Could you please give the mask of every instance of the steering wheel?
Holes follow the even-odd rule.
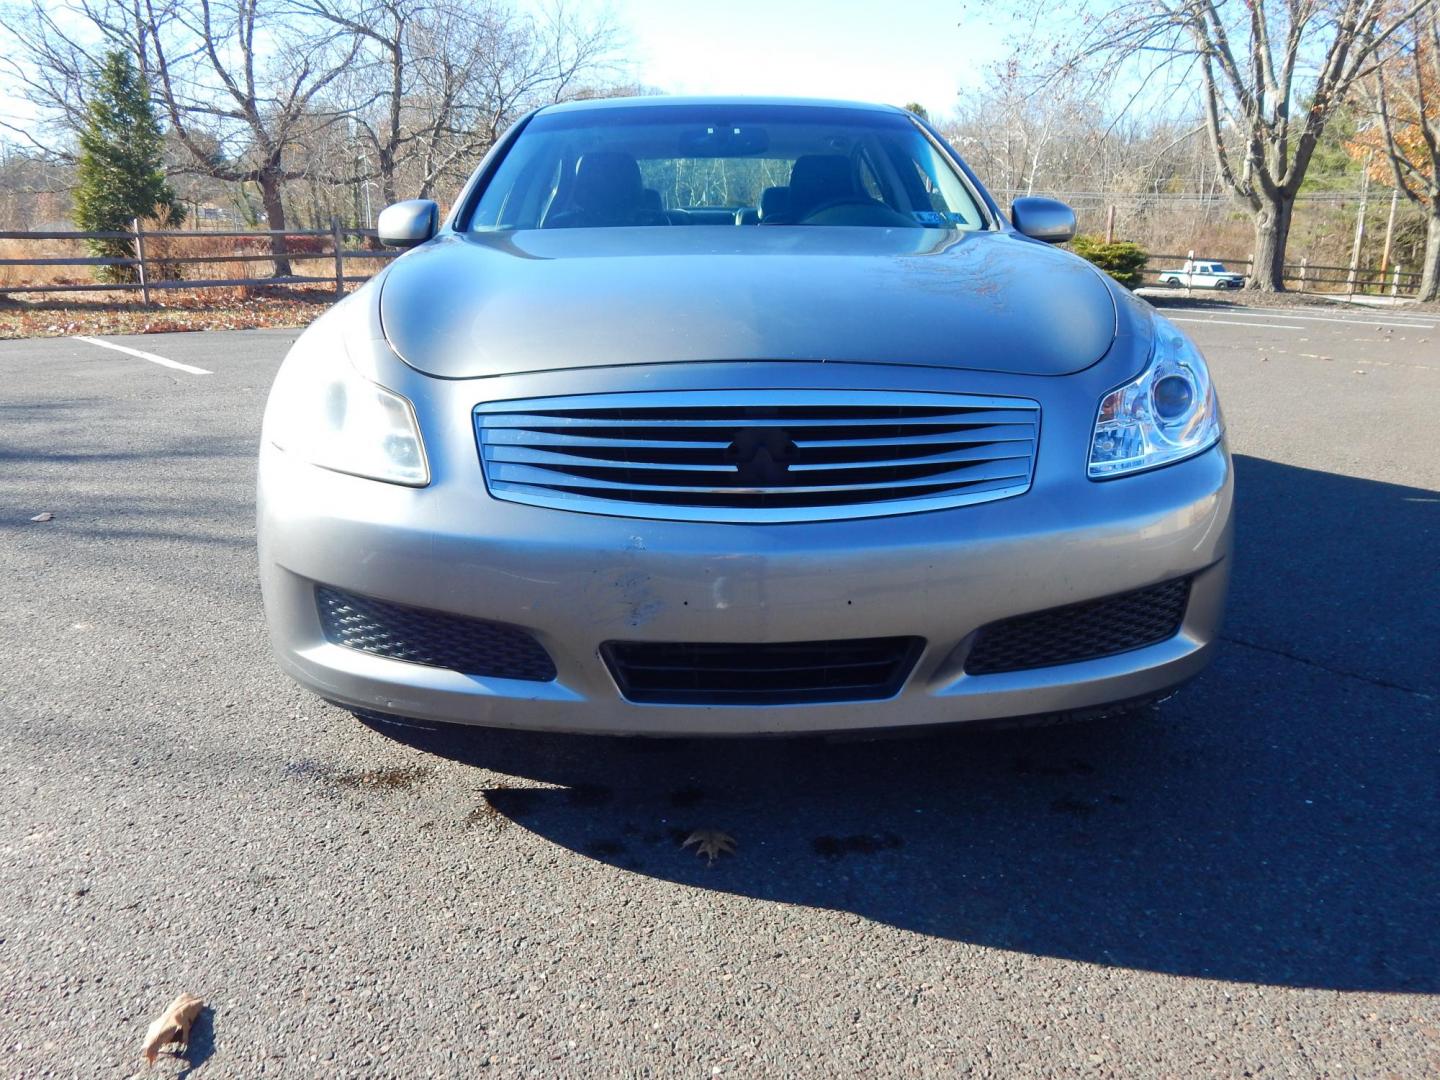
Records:
[[[844,196],[823,201],[810,209],[795,223],[800,224],[835,225],[914,226],[916,222],[881,202],[862,196]]]

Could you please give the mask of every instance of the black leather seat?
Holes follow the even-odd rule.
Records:
[[[661,224],[668,223],[663,213],[647,204],[647,191],[643,185],[638,165],[633,157],[622,152],[596,151],[583,155],[577,163],[573,184],[568,196],[566,209],[549,216],[544,224],[546,228],[603,227]]]
[[[788,193],[788,206],[783,214],[784,220],[792,223],[802,221],[822,205],[839,200],[869,200],[858,187],[853,166],[849,158],[844,155],[805,155],[797,158],[792,168]]]
[[[783,221],[789,206],[789,188],[782,186],[764,188],[761,194],[758,217],[761,224],[771,219]]]

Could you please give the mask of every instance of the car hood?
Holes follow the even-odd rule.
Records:
[[[683,227],[584,229],[445,236],[393,262],[381,282],[380,317],[388,342],[407,364],[435,376],[462,378],[603,365],[716,360],[801,360],[905,363],[1032,375],[1061,375],[1084,369],[1102,358],[1116,335],[1115,303],[1097,271],[1076,257],[1012,233],[833,227]]]

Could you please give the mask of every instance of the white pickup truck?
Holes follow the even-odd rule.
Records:
[[[1186,261],[1181,269],[1162,271],[1159,275],[1159,282],[1162,286],[1225,289],[1242,288],[1245,280],[1243,275],[1227,271],[1222,263],[1214,261],[1197,261]]]

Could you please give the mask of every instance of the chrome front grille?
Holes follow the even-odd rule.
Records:
[[[617,393],[484,403],[475,409],[477,435],[488,488],[495,499],[623,517],[718,522],[789,522],[874,517],[934,510],[1019,495],[1030,487],[1039,423],[1039,404],[1025,399],[922,392],[811,390],[700,391]]]

